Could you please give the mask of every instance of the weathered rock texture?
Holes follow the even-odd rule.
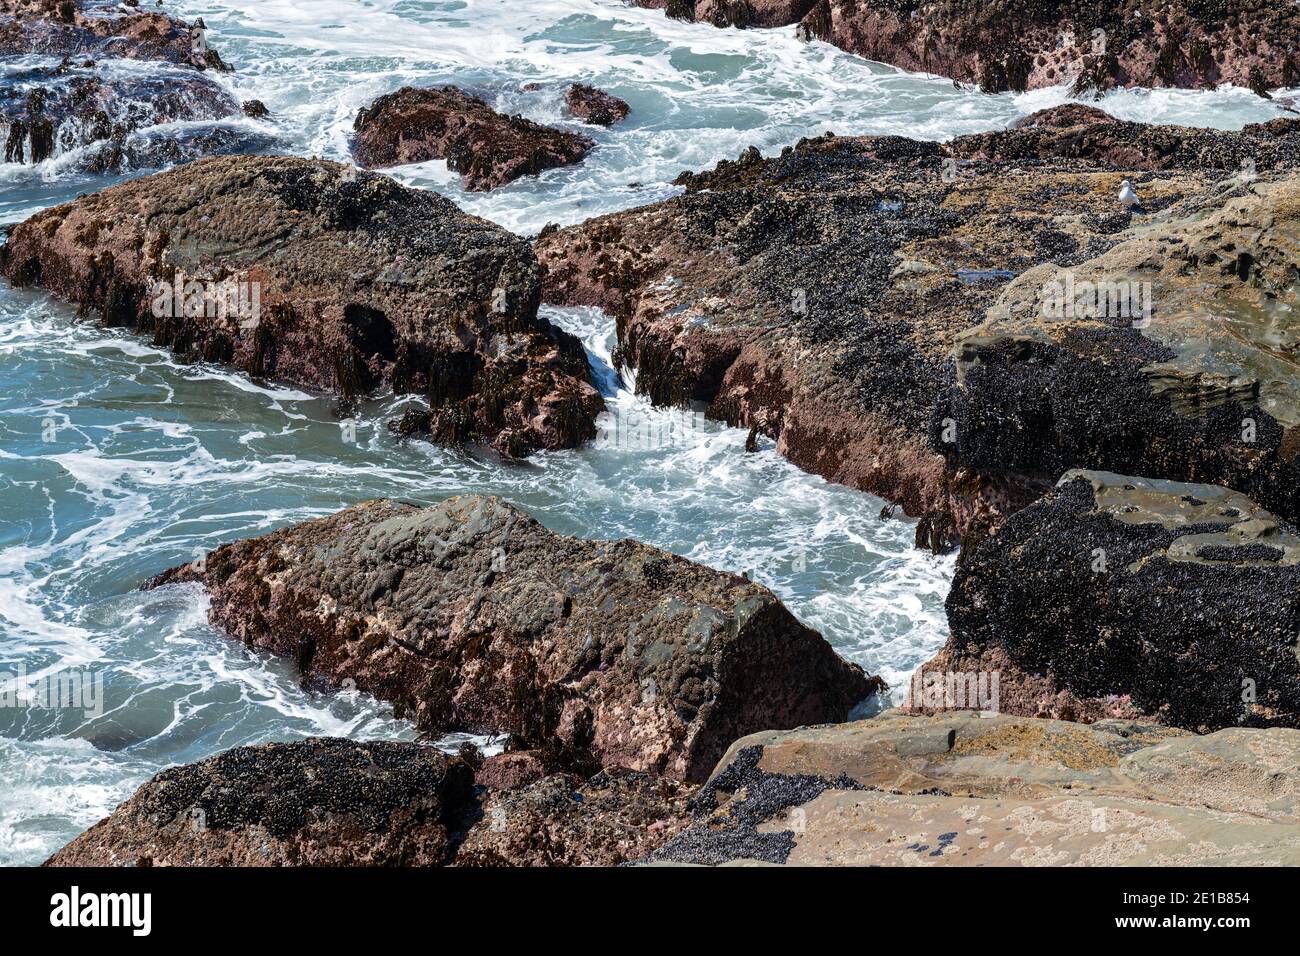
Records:
[[[39,284],[105,322],[143,332],[185,357],[233,364],[250,375],[351,396],[384,386],[427,395],[431,409],[404,418],[400,430],[447,443],[483,441],[509,455],[576,445],[592,436],[602,401],[589,382],[589,366],[579,341],[537,316],[541,271],[527,243],[489,222],[464,214],[445,198],[334,163],[283,157],[233,157],[196,161],[169,172],[127,183],[45,211],[12,229],[3,253],[3,272],[15,284]],[[241,291],[241,309],[204,308],[203,287],[223,283]],[[180,310],[159,283],[176,283],[178,275],[186,279]]]
[[[429,732],[453,729],[516,734],[529,746],[563,752],[576,767],[589,762],[702,780],[731,741],[757,729],[841,720],[882,683],[840,659],[817,633],[801,625],[769,590],[738,576],[711,570],[640,543],[587,541],[557,535],[500,500],[465,495],[425,508],[375,500],[270,535],[221,547],[200,564],[182,566],[150,583],[201,580],[211,594],[210,620],[249,646],[290,657],[315,684],[355,686],[395,705],[395,711]]]
[[[134,11],[123,14],[117,4],[103,0],[0,0],[0,56],[35,54],[78,57],[99,56],[162,61],[205,69],[228,70],[215,48],[196,56],[191,47],[190,24],[158,11]]]
[[[610,126],[625,119],[629,113],[630,107],[626,102],[603,91],[585,84],[577,83],[568,87],[565,92],[565,102],[570,112],[576,117],[590,123],[603,126]]]
[[[1095,472],[1070,472],[1053,493],[1020,512],[961,561],[947,604],[952,638],[926,671],[999,674],[999,709],[1004,713],[1086,720],[1115,716],[1135,716],[1201,732],[1235,725],[1300,727],[1300,537],[1293,526],[1276,518],[1243,495],[1216,486],[1167,482]]]
[[[669,16],[727,27],[778,27],[797,24],[801,37],[821,39],[865,58],[978,84],[986,92],[1018,91],[1068,83],[1080,94],[1127,86],[1196,88],[1230,83],[1263,93],[1272,88],[1293,86],[1300,75],[1300,24],[1286,5],[1249,0],[1207,3],[1196,0],[1175,0],[1156,9],[1139,0],[1110,3],[1079,3],[1067,0],[969,2],[960,0],[637,0],[638,6],[665,8]]]
[[[616,865],[645,857],[679,832],[688,822],[687,802],[695,786],[631,770],[603,771],[586,780],[570,774],[553,774],[523,787],[504,791],[472,786],[471,760],[413,742],[363,742],[323,738],[294,743],[239,747],[203,761],[162,771],[107,817],[52,856],[46,866],[549,866]]]
[[[431,747],[393,742],[362,743],[326,738],[293,743],[234,748],[208,760],[162,771],[108,817],[52,856],[46,866],[411,866],[447,864],[454,850],[453,829],[471,804],[472,774],[467,766]]]
[[[250,138],[230,129],[199,130],[187,137],[174,135],[156,136],[143,132],[159,124],[220,119],[240,112],[239,104],[217,84],[196,71],[163,65],[151,76],[126,75],[102,69],[89,60],[78,65],[66,60],[55,68],[36,67],[13,76],[14,84],[0,90],[0,139],[4,140],[5,162],[38,162],[78,148],[90,147],[81,160],[82,167],[93,172],[117,172],[251,147]]]
[[[1300,862],[1300,730],[1227,729],[1203,738],[1126,720],[1083,724],[967,713],[920,717],[891,711],[869,721],[756,735],[736,742],[694,802],[694,824],[652,855],[651,860],[714,864],[749,861],[803,865],[1036,866],[1091,865],[1295,865]]]
[[[953,377],[936,406],[931,433],[953,463],[1053,479],[1073,465],[1160,478],[1214,482],[1236,488],[1288,519],[1300,518],[1300,376],[1300,322],[1296,317],[1297,264],[1300,260],[1300,175],[1276,179],[1232,179],[1149,218],[1102,255],[1066,270],[1052,263],[1031,269],[1009,284],[983,324],[957,337]],[[1102,302],[1117,293],[1134,301],[1137,293],[1151,300],[1150,315],[1129,315]],[[1062,309],[1058,292],[1072,289],[1073,310]],[[1084,289],[1104,289],[1095,306]],[[946,421],[952,442],[937,441]]]
[[[707,403],[709,416],[761,430],[795,463],[826,478],[881,495],[923,519],[917,537],[933,547],[980,535],[1047,488],[1069,466],[1130,468],[1131,452],[1161,463],[1163,477],[1234,482],[1250,471],[1251,490],[1286,517],[1296,517],[1296,483],[1280,422],[1290,413],[1269,400],[1271,370],[1287,363],[1293,333],[1285,261],[1293,242],[1300,122],[1280,121],[1234,133],[1120,123],[1095,110],[1067,107],[1037,115],[1017,129],[936,144],[893,138],[818,137],[765,160],[754,150],[707,173],[682,175],[683,196],[543,234],[535,247],[548,272],[543,297],[556,304],[602,306],[619,320],[619,360],[637,369],[636,388],[657,404]],[[1126,317],[1108,323],[1055,321],[1050,335],[1071,345],[1012,344],[983,324],[1017,315],[1007,281],[1022,299],[1065,269],[1110,275],[1122,263],[1120,278],[1156,279],[1154,322],[1139,332]],[[1169,365],[1208,333],[1216,354],[1235,354],[1233,369],[1259,367],[1230,390]],[[1194,289],[1211,314],[1241,316],[1241,335],[1230,324],[1174,319]],[[1251,448],[1221,447],[1227,420],[1254,419],[1259,437]],[[1138,182],[1143,209],[1131,213],[1115,199],[1124,177]],[[1188,392],[1217,407],[1211,415],[1184,414]],[[1172,429],[1164,443],[1150,441],[1156,427]]]
[[[643,858],[677,834],[688,822],[687,802],[695,786],[631,770],[611,769],[584,781],[569,774],[554,774],[526,787],[485,793],[475,811],[478,818],[458,848],[453,866],[613,866]]]
[[[359,112],[355,121],[354,155],[360,166],[382,168],[443,158],[451,170],[461,173],[464,188],[477,191],[490,190],[524,176],[579,162],[596,144],[583,135],[538,124],[519,116],[507,116],[494,111],[486,102],[453,86],[437,88],[404,88],[383,96]]]

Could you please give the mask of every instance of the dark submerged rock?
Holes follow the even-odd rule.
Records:
[[[91,147],[82,158],[81,167],[92,172],[119,172],[208,155],[245,150],[256,144],[248,137],[230,129],[201,130],[183,135],[152,133],[150,127],[182,121],[216,120],[239,113],[237,102],[214,82],[196,71],[163,64],[150,76],[124,76],[94,64],[78,65],[66,60],[56,67],[38,67],[15,76],[14,83],[0,91],[0,136],[5,137],[5,161],[37,163],[69,151]]]

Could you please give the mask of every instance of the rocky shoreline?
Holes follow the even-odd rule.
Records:
[[[921,520],[921,542],[939,548],[979,540],[1073,466],[1238,485],[1284,517],[1300,516],[1299,485],[1288,437],[1294,419],[1287,380],[1269,380],[1278,354],[1258,336],[1288,284],[1300,122],[1286,120],[1233,133],[1122,123],[1088,107],[1066,106],[1033,115],[1015,129],[935,144],[888,137],[819,137],[765,159],[754,150],[707,173],[682,175],[683,196],[543,234],[535,246],[546,273],[543,297],[553,304],[601,306],[619,319],[620,360],[637,370],[636,389],[659,405],[706,404],[709,416],[768,434],[799,467],[897,503]],[[1149,323],[1136,313],[1101,318],[1086,311],[1044,318],[1041,290],[1076,279],[1080,286],[1101,279],[1149,293]],[[1199,322],[1193,304],[1211,301],[1241,317],[1242,332]],[[1128,211],[1113,198],[1126,177],[1142,184],[1144,211]],[[1191,342],[1215,355],[1214,375],[1206,374]]]
[[[583,446],[605,406],[580,340],[546,320],[541,305],[600,307],[617,321],[615,364],[655,406],[688,408],[770,439],[799,468],[879,497],[917,520],[917,547],[961,551],[946,608],[949,639],[890,710],[884,681],[842,658],[763,585],[636,541],[568,537],[497,497],[466,494],[424,507],[383,498],[224,545],[143,585],[202,589],[211,623],[248,649],[285,659],[312,691],[361,690],[411,722],[418,741],[305,740],[237,748],[159,773],[112,813],[50,858],[47,866],[1274,865],[1300,861],[1300,391],[1294,309],[1300,277],[1300,120],[1280,118],[1232,132],[1125,122],[1078,103],[1037,112],[1011,127],[937,143],[892,136],[815,136],[765,158],[757,149],[678,178],[675,197],[524,238],[372,170],[293,156],[142,152],[134,132],[165,121],[266,115],[210,81],[225,62],[167,14],[11,0],[0,12],[0,57],[36,50],[70,58],[32,74],[38,91],[3,102],[9,162],[42,162],[61,150],[104,144],[88,167],[99,173],[193,160],[44,210],[7,230],[0,270],[13,286],[42,288],[100,324],[146,335],[178,356],[352,401],[376,393],[418,396],[391,431],[514,459]],[[1293,22],[1270,9],[1176,3],[1142,22],[1049,2],[1033,9],[856,0],[644,0],[671,16],[726,27],[789,27],[883,62],[941,73],[996,93],[1073,82],[1077,91],[1234,83],[1263,93],[1296,80]],[[350,144],[361,167],[387,168],[441,157],[476,192],[583,160],[594,139],[504,114],[459,87],[403,87],[359,110]],[[173,98],[122,86],[91,59],[110,50],[183,76]],[[628,119],[627,102],[577,83],[562,94],[569,117],[608,128]],[[500,753],[433,746],[450,731],[498,737]],[[155,108],[147,115],[114,105],[144,94]]]
[[[1300,73],[1297,54],[1300,26],[1281,6],[1243,2],[1207,4],[1178,0],[1151,11],[1136,0],[1110,4],[1079,4],[1053,0],[1029,4],[1002,2],[971,4],[957,0],[923,3],[918,0],[634,0],[638,6],[664,10],[669,17],[721,27],[758,28],[795,27],[802,40],[824,40],[851,53],[911,71],[934,73],[977,86],[986,93],[1017,92],[1069,83],[1075,95],[1100,94],[1120,86],[1202,88],[1231,83],[1267,96],[1270,89],[1293,86]]]
[[[40,213],[13,228],[0,255],[0,270],[16,285],[40,285],[106,324],[142,332],[185,358],[231,364],[253,377],[313,388],[351,398],[384,387],[428,397],[430,409],[410,412],[393,425],[398,431],[448,444],[481,443],[518,457],[541,448],[570,448],[595,435],[595,417],[603,407],[580,342],[538,316],[541,270],[527,242],[431,193],[404,187],[386,177],[334,163],[285,157],[242,156],[199,160]],[[237,307],[213,293],[224,288],[239,292]]]

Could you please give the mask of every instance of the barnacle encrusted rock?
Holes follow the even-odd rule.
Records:
[[[217,52],[205,43],[200,51],[196,51],[191,35],[194,25],[159,11],[122,11],[119,5],[108,0],[0,0],[0,56],[46,55],[55,56],[100,56],[147,60],[160,60],[202,69],[229,70]]]
[[[733,739],[760,729],[842,720],[882,683],[840,659],[818,633],[800,624],[770,591],[742,577],[712,570],[638,542],[584,540],[558,535],[499,499],[463,495],[425,509],[381,500],[218,549],[200,563],[183,566],[150,582],[202,581],[211,596],[210,620],[249,646],[287,656],[315,684],[353,686],[388,701],[427,732],[454,729],[515,734],[529,746],[565,752],[570,763],[646,770],[681,779],[702,780]]]
[[[1008,284],[985,321],[955,338],[953,377],[936,402],[931,438],[950,460],[980,470],[1005,470],[1051,482],[1074,465],[1173,480],[1209,481],[1241,490],[1284,518],[1300,519],[1300,378],[1295,371],[1300,352],[1296,262],[1300,262],[1300,175],[1229,179],[1130,229],[1118,244],[1087,262],[1065,268],[1052,262],[1027,271]]]
[[[202,155],[227,153],[269,143],[269,138],[231,128],[213,126],[161,131],[150,129],[161,124],[216,120],[239,113],[238,101],[203,73],[169,64],[158,64],[154,72],[125,74],[87,61],[73,62],[66,59],[57,65],[23,70],[14,77],[16,84],[0,90],[0,131],[6,162],[37,163],[68,151],[81,150],[77,165],[91,172],[120,172],[135,168],[156,167]]]
[[[999,708],[1004,713],[1092,720],[1110,717],[1138,717],[1200,732],[1235,726],[1300,727],[1300,533],[1242,494],[1213,485],[1180,483],[1074,470],[1064,476],[1055,492],[1021,511],[961,561],[947,603],[951,637],[943,651],[923,668],[930,673],[997,673]]]
[[[425,866],[447,864],[454,850],[453,833],[472,801],[473,774],[467,765],[431,747],[408,743],[378,741],[365,743],[329,738],[235,748],[203,761],[162,771],[107,817],[52,856],[46,866]]]
[[[143,332],[187,358],[229,363],[254,376],[353,397],[381,387],[427,396],[430,408],[404,418],[400,430],[446,443],[484,442],[509,455],[575,446],[594,435],[602,400],[589,381],[590,368],[579,341],[538,316],[541,270],[527,243],[499,227],[464,213],[443,197],[341,164],[288,157],[242,156],[200,160],[165,173],[135,180],[39,213],[13,228],[3,251],[3,273],[16,284],[39,284],[109,324]]]
[[[574,83],[567,88],[564,95],[565,102],[571,114],[578,118],[595,125],[610,126],[625,119],[630,111],[629,105],[624,101],[604,91],[586,84]]]
[[[504,790],[488,790],[475,807],[477,818],[458,847],[453,866],[470,867],[527,866],[614,866],[643,858],[680,832],[688,823],[687,801],[697,788],[684,782],[637,771],[613,767],[584,780],[570,774],[553,774],[526,786]]]

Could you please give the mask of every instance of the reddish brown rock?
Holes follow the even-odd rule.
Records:
[[[498,754],[485,759],[475,774],[475,782],[479,785],[498,790],[518,789],[536,782],[547,775],[546,762],[542,755],[534,751],[518,751]]]
[[[215,866],[612,866],[644,857],[676,835],[688,822],[687,802],[695,786],[622,768],[601,772],[586,780],[570,774],[554,774],[522,782],[508,790],[474,787],[468,762],[422,744],[321,739],[236,748],[195,764],[171,768],[155,776],[110,815],[53,855],[45,866],[150,867]]]
[[[1070,83],[1078,94],[1130,86],[1199,88],[1228,82],[1264,94],[1268,89],[1293,86],[1300,75],[1300,23],[1287,6],[1246,0],[1226,0],[1212,4],[1175,0],[1155,12],[1142,0],[1085,6],[1061,0],[1021,4],[995,3],[975,6],[956,0],[924,4],[891,0],[636,0],[640,6],[666,9],[668,16],[726,27],[778,27],[797,23],[800,36],[825,40],[864,58],[978,84],[985,92],[1019,91]]]
[[[215,49],[207,48],[199,54],[193,50],[190,24],[158,11],[121,13],[117,4],[100,0],[0,0],[0,56],[35,54],[51,56],[108,56],[144,60],[159,60],[193,66],[199,69],[229,70]]]
[[[565,91],[565,102],[571,114],[578,118],[595,125],[610,126],[625,119],[631,109],[626,102],[603,91],[584,84],[573,84]]]
[[[467,766],[433,748],[397,742],[361,742],[326,738],[232,749],[200,763],[163,770],[109,816],[53,855],[45,866],[425,866],[448,863],[454,850],[453,827],[459,824],[472,800],[472,776]]]
[[[204,561],[167,572],[150,585],[200,580],[211,594],[210,620],[249,646],[287,656],[313,684],[354,686],[390,702],[425,731],[463,730],[515,734],[526,747],[569,751],[569,761],[650,771],[676,778],[702,779],[732,739],[757,729],[844,720],[852,708],[883,684],[837,657],[820,635],[800,624],[771,592],[758,585],[632,541],[588,541],[557,535],[499,499],[466,496],[423,509],[387,501],[371,501],[324,518],[220,548]]]
[[[696,788],[688,784],[626,769],[610,769],[585,781],[568,774],[555,774],[520,788],[485,793],[475,812],[479,817],[460,844],[453,865],[463,867],[504,866],[611,866],[642,859],[677,835],[689,822],[687,803]]]
[[[129,182],[42,212],[12,229],[3,253],[3,273],[18,285],[37,283],[109,324],[142,331],[185,357],[230,363],[251,375],[352,397],[382,386],[428,396],[431,408],[404,418],[400,430],[446,443],[483,442],[510,456],[577,445],[593,435],[602,400],[589,383],[589,368],[580,342],[537,316],[541,271],[527,243],[491,223],[465,214],[444,198],[338,164],[297,158],[243,156],[196,161],[166,173]],[[203,298],[205,290],[238,294]],[[183,296],[168,295],[180,278]]]
[[[451,170],[461,173],[465,189],[477,191],[490,190],[524,176],[579,162],[594,146],[593,140],[579,134],[543,126],[521,117],[501,115],[482,100],[453,86],[438,88],[404,88],[381,97],[358,113],[354,126],[356,135],[353,149],[357,162],[364,167],[383,168],[444,158]]]

